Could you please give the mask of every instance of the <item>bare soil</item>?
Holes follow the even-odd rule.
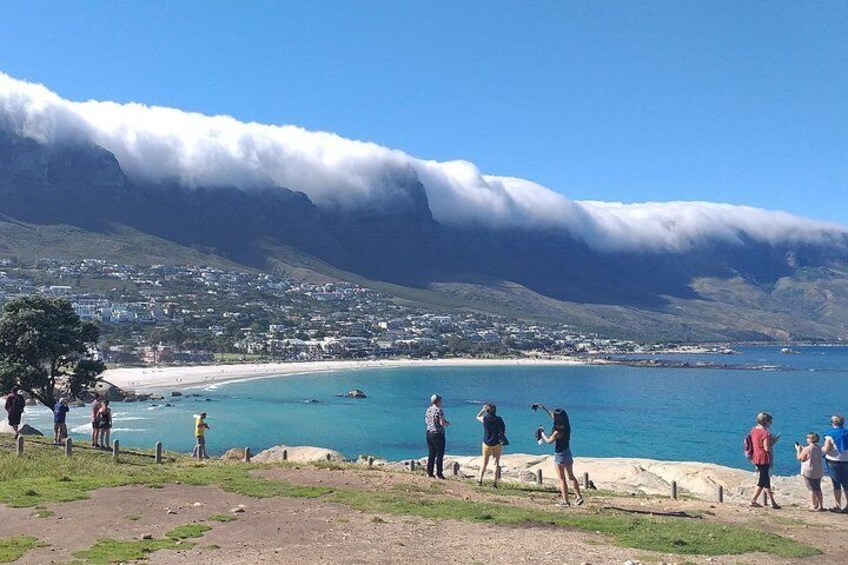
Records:
[[[227,514],[239,504],[245,508],[232,523],[204,522],[212,527],[191,549],[152,553],[148,563],[402,563],[623,563],[628,560],[657,563],[790,564],[848,563],[848,515],[808,512],[802,508],[754,509],[732,504],[720,505],[701,501],[592,496],[583,508],[569,508],[562,512],[586,512],[603,505],[636,511],[704,513],[707,520],[759,527],[819,547],[825,555],[806,559],[783,559],[765,555],[710,557],[669,555],[611,546],[606,536],[561,528],[497,526],[448,520],[434,521],[416,517],[365,513],[318,499],[254,499],[209,487],[170,485],[164,488],[126,487],[94,491],[90,500],[46,506],[55,515],[45,518],[32,517],[37,510],[0,508],[0,537],[32,534],[50,546],[31,551],[19,563],[38,564],[70,562],[74,551],[87,548],[102,538],[136,540],[148,533],[158,538],[178,525],[203,521],[215,514]],[[259,472],[268,479],[284,479],[296,484],[361,488],[377,492],[392,490],[426,491],[428,496],[518,504],[553,510],[555,494],[514,495],[477,489],[471,482],[443,481],[432,487],[434,480],[416,474],[346,469],[332,470],[305,465],[298,468],[278,468]]]

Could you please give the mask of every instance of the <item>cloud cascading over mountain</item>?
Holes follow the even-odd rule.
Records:
[[[0,73],[0,125],[45,145],[84,138],[112,152],[128,176],[137,183],[175,182],[186,187],[234,187],[246,190],[279,186],[306,193],[318,206],[362,207],[379,208],[391,199],[398,177],[414,173],[423,185],[434,219],[446,225],[567,230],[573,236],[599,251],[685,251],[706,239],[732,243],[748,239],[770,244],[782,242],[837,243],[845,241],[848,227],[757,208],[705,202],[679,202],[627,204],[572,200],[528,180],[482,174],[474,164],[466,161],[437,162],[418,159],[400,151],[323,132],[311,132],[295,126],[278,126],[241,122],[229,116],[209,116],[169,108],[96,101],[76,102],[63,99],[42,85],[20,81]]]

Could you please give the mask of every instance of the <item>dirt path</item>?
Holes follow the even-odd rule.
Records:
[[[716,505],[704,502],[592,497],[583,509],[570,508],[564,512],[591,512],[593,508],[610,505],[635,510],[704,512],[707,520],[753,525],[814,545],[826,552],[824,556],[802,560],[782,559],[760,555],[731,556],[715,558],[674,556],[614,547],[604,536],[561,528],[496,526],[447,520],[435,521],[415,517],[364,513],[320,499],[254,499],[208,487],[170,485],[164,488],[126,487],[95,491],[90,500],[46,506],[54,515],[44,518],[33,518],[34,509],[0,509],[0,537],[30,533],[50,545],[27,553],[20,563],[65,563],[72,560],[72,552],[91,546],[98,538],[137,539],[148,533],[157,538],[178,525],[201,521],[215,514],[227,514],[238,505],[245,505],[233,523],[204,522],[212,528],[191,549],[151,554],[150,563],[387,563],[604,563],[623,563],[628,559],[646,562],[747,564],[844,562],[848,555],[848,516],[808,513],[802,510],[757,511],[734,505]],[[410,473],[322,469],[304,466],[260,471],[268,479],[284,479],[297,484],[358,488],[376,492],[407,490],[436,498],[458,498],[518,504],[553,510],[554,495],[482,491],[465,482],[452,481],[438,482]]]

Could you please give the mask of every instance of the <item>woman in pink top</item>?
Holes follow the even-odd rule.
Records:
[[[752,462],[756,467],[758,475],[757,487],[750,503],[751,507],[760,507],[758,499],[763,490],[770,501],[773,509],[780,509],[774,498],[770,482],[770,469],[772,462],[773,447],[779,436],[773,436],[769,430],[773,420],[772,416],[764,411],[757,415],[757,424],[750,432],[753,445],[753,453]]]

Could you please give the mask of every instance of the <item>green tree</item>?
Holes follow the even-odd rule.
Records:
[[[91,322],[82,322],[68,301],[38,296],[29,296],[16,299],[5,305],[0,323],[0,389],[9,390],[15,383],[42,403],[52,407],[57,389],[62,389],[72,396],[77,396],[94,385],[106,366],[92,357],[92,349],[96,346],[99,336],[99,328]]]

